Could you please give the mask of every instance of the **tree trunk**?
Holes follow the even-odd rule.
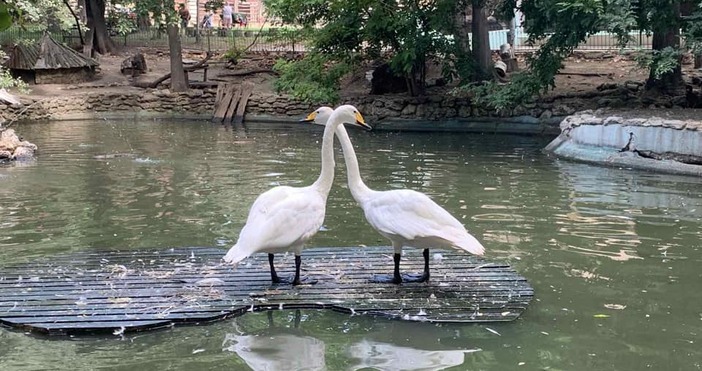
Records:
[[[182,51],[178,25],[174,23],[168,25],[167,28],[170,57],[171,73],[171,86],[170,88],[172,92],[182,92],[188,90],[188,83],[182,61]]]
[[[461,1],[458,1],[456,10],[455,19],[454,18],[456,32],[455,37],[461,51],[463,55],[468,55],[471,51],[469,32],[467,25],[467,21],[468,9]]]
[[[145,31],[149,30],[151,26],[151,22],[147,13],[146,15],[141,14],[137,14],[137,26],[140,31]]]
[[[92,42],[93,51],[97,52],[101,54],[113,53],[118,51],[117,47],[113,40],[109,37],[105,18],[105,0],[86,0],[86,4],[87,25],[92,34],[93,44]]]
[[[654,73],[656,64],[651,66],[651,70],[646,85],[646,90],[656,90],[663,94],[668,94],[675,95],[684,94],[684,86],[682,77],[681,60],[679,59],[676,67],[670,72],[664,74],[657,79]],[[653,30],[652,47],[653,51],[660,51],[667,47],[671,47],[677,50],[680,45],[680,31],[678,25],[674,24],[662,27]],[[673,12],[673,19],[679,19],[680,11],[680,4],[678,3],[671,6],[671,12]]]
[[[473,57],[476,67],[473,80],[478,81],[489,79],[491,75],[490,70],[492,66],[492,60],[489,42],[488,24],[486,12],[483,1],[474,1],[472,5],[472,45]]]

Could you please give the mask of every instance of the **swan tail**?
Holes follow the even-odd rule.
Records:
[[[222,258],[225,262],[230,264],[234,264],[234,265],[238,263],[249,256],[250,254],[243,249],[237,244],[230,248],[226,255]]]
[[[480,256],[484,255],[485,251],[484,247],[476,238],[469,234],[459,242],[458,240],[455,244],[456,247],[466,251],[472,254]]]

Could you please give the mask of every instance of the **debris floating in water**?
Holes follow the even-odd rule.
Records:
[[[495,330],[488,327],[486,327],[486,330],[496,335],[501,336],[501,334]]]
[[[115,330],[112,335],[119,336],[123,335],[126,329],[124,326],[119,327],[121,328]]]

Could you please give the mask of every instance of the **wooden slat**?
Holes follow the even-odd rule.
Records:
[[[221,122],[225,114],[228,110],[231,103],[235,88],[233,84],[229,84],[224,91],[222,96],[220,100],[219,99],[219,104],[215,103],[216,108],[213,117],[212,122]]]
[[[248,100],[252,93],[254,86],[251,82],[245,82],[242,87],[242,95],[237,108],[236,115],[233,119],[233,124],[242,124],[246,107]]]
[[[506,264],[489,262],[457,251],[436,250],[444,258],[431,262],[431,282],[394,285],[368,282],[371,275],[388,273],[392,270],[391,247],[371,247],[366,248],[317,248],[304,250],[303,265],[306,274],[318,280],[318,284],[295,287],[288,285],[271,285],[266,254],[257,254],[234,267],[221,263],[224,249],[208,248],[190,248],[155,251],[117,251],[83,252],[12,264],[0,269],[0,324],[50,334],[109,333],[124,327],[126,331],[139,331],[187,323],[205,323],[254,311],[277,309],[328,309],[344,313],[367,314],[414,321],[461,322],[512,321],[527,308],[534,290]],[[408,249],[403,257],[403,272],[420,271],[423,267],[423,260],[419,250]],[[276,264],[281,275],[292,274],[293,262],[291,254],[276,255]],[[196,286],[197,282],[205,278],[215,278],[219,281],[211,286]]]
[[[237,87],[231,99],[231,103],[228,110],[226,112],[224,117],[222,121],[224,124],[228,124],[232,122],[232,117],[239,103],[241,96],[241,89]]]

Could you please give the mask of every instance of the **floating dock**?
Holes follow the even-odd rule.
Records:
[[[392,273],[392,247],[312,248],[304,250],[302,257],[303,274],[318,281],[314,285],[271,284],[267,254],[257,254],[241,262],[236,268],[221,262],[225,249],[194,247],[155,251],[97,251],[69,254],[0,267],[0,324],[21,330],[52,335],[78,335],[102,333],[119,334],[189,324],[202,324],[257,311],[291,309],[328,309],[353,315],[374,315],[403,320],[438,322],[486,322],[514,320],[524,312],[533,297],[533,288],[507,264],[491,262],[453,250],[431,250],[431,279],[428,283],[382,284],[369,282],[372,275]],[[402,272],[421,272],[423,265],[421,250],[405,249],[401,266]],[[293,273],[294,267],[293,254],[276,255],[276,268],[280,276]]]

